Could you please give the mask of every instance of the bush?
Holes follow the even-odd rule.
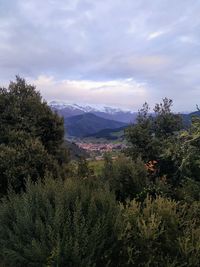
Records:
[[[192,203],[194,201],[200,201],[200,182],[194,180],[189,178],[185,178],[182,183],[180,187],[177,190],[177,191],[176,195],[177,199],[184,201],[188,203]]]
[[[147,172],[144,164],[139,158],[135,161],[129,158],[122,155],[121,156],[111,163],[109,158],[109,162],[105,161],[105,165],[103,170],[103,174],[108,176],[104,178],[105,180],[109,181],[110,186],[111,190],[115,192],[117,200],[119,200],[123,202],[127,199],[133,199],[137,194],[141,192],[146,185],[147,183]]]
[[[130,202],[128,208],[123,208],[125,225],[124,232],[122,236],[123,243],[123,256],[124,262],[121,263],[121,266],[142,266],[156,266],[160,267],[169,266],[184,266],[197,267],[200,263],[200,226],[199,222],[193,216],[190,211],[191,207],[181,206],[180,203],[161,197],[154,199],[147,197],[142,204],[135,201]],[[195,215],[199,214],[199,208],[195,207]]]
[[[4,198],[0,206],[0,253],[2,264],[15,267],[20,266],[71,266],[75,267],[88,266],[109,266],[110,256],[113,252],[113,247],[117,241],[117,220],[119,211],[114,198],[108,190],[95,186],[87,181],[75,180],[68,180],[64,182],[48,179],[44,184],[39,182],[34,185],[28,181],[26,193],[18,194],[9,193],[8,199]]]

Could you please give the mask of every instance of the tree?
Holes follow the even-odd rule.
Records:
[[[102,171],[102,176],[104,181],[107,181],[113,177],[113,171],[114,173],[113,166],[113,162],[112,157],[109,153],[105,153],[104,156],[104,163]]]
[[[176,132],[181,130],[183,127],[182,123],[182,119],[180,115],[172,113],[171,109],[173,105],[173,101],[171,99],[165,98],[164,98],[162,103],[156,104],[154,108],[155,116],[154,124],[154,128],[155,136],[159,138],[163,138],[164,139],[170,136],[173,136]]]
[[[136,120],[136,124],[132,125],[128,127],[125,133],[126,138],[128,142],[130,145],[128,149],[127,150],[128,155],[132,157],[134,159],[138,159],[136,158],[140,157],[146,162],[156,159],[157,152],[157,148],[156,141],[154,137],[153,126],[153,118],[149,113],[150,108],[148,104],[144,103],[143,107],[138,111],[138,115]]]
[[[174,180],[178,177],[176,173],[177,171],[177,162],[174,161],[173,156],[174,149],[178,149],[177,145],[178,137],[178,133],[182,127],[182,121],[180,115],[172,113],[171,108],[173,104],[172,100],[164,98],[162,103],[156,104],[154,108],[155,115],[149,114],[149,107],[147,103],[144,104],[142,109],[139,111],[137,120],[136,124],[128,128],[126,132],[126,137],[129,143],[129,147],[127,153],[134,159],[141,157],[143,161],[147,164],[150,162],[156,162],[156,172],[154,172],[153,177],[150,173],[151,180],[155,181],[156,176],[159,177],[167,176],[170,180],[174,175]]]
[[[13,146],[7,146],[3,144],[0,145],[0,169],[1,173],[0,180],[0,191],[1,195],[7,194],[7,189],[11,186],[16,192],[20,192],[20,191],[25,189],[26,180],[29,178],[34,182],[41,178],[45,176],[46,172],[50,172],[54,177],[59,177],[60,172],[58,164],[56,160],[49,154],[47,152],[44,147],[38,139],[33,139],[25,139],[21,145]]]
[[[63,120],[55,113],[48,106],[42,99],[40,94],[36,90],[34,86],[27,84],[25,80],[19,77],[16,77],[16,81],[9,84],[8,89],[0,88],[0,160],[0,171],[1,175],[0,180],[0,194],[5,194],[8,188],[9,184],[11,184],[17,192],[24,188],[25,182],[29,176],[34,182],[40,177],[42,178],[47,171],[52,173],[55,178],[61,176],[63,167],[68,160],[68,154],[66,149],[63,145],[64,139],[64,131]]]
[[[200,182],[200,118],[198,117],[193,117],[192,120],[192,124],[190,128],[186,131],[182,133],[183,144],[182,147],[182,160],[180,168],[182,176],[184,177],[191,178],[199,182]]]
[[[85,157],[80,157],[78,161],[77,176],[80,178],[88,178],[91,174],[91,170],[90,170],[88,162]]]
[[[10,134],[14,132],[22,131],[26,133],[35,138],[39,138],[42,143],[50,154],[54,154],[57,149],[63,142],[64,132],[63,119],[61,118],[54,112],[48,106],[42,99],[41,95],[36,90],[34,86],[27,84],[25,80],[17,76],[16,78],[16,82],[11,82],[7,89],[1,87],[0,89],[0,141],[6,144],[10,142]]]

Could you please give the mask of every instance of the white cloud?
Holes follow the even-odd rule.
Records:
[[[36,79],[31,81],[31,83],[35,84],[37,88],[41,93],[45,100],[49,101],[52,100],[60,100],[70,102],[97,104],[101,103],[102,104],[119,106],[120,107],[127,107],[135,109],[143,103],[148,96],[148,91],[146,87],[146,84],[137,82],[131,78],[127,79],[114,80],[104,81],[80,80],[57,80],[52,76],[40,76]]]
[[[157,31],[150,33],[147,38],[147,40],[149,40],[157,38],[166,33],[166,31]]]

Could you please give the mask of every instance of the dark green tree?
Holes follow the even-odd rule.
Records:
[[[15,82],[11,82],[7,89],[3,88],[0,88],[0,175],[0,194],[5,194],[10,183],[17,192],[24,188],[25,181],[29,176],[34,182],[40,177],[42,178],[46,172],[51,172],[54,177],[62,176],[62,171],[66,162],[68,161],[68,153],[63,144],[64,142],[64,131],[63,120],[55,113],[51,111],[46,102],[43,101],[40,95],[36,90],[34,86],[27,84],[25,80],[17,76]]]
[[[176,132],[180,131],[183,127],[182,123],[182,119],[180,115],[179,114],[175,114],[171,111],[172,105],[173,107],[173,102],[171,99],[165,98],[164,98],[162,103],[156,104],[154,108],[155,115],[154,126],[154,132],[156,137],[165,139],[170,136],[173,136]]]
[[[155,178],[165,176],[174,182],[179,182],[178,175],[178,164],[181,162],[174,160],[173,155],[175,151],[179,149],[178,144],[179,136],[178,138],[178,133],[182,128],[182,123],[181,116],[172,112],[171,108],[173,104],[172,100],[164,98],[162,103],[156,104],[154,110],[154,114],[149,114],[150,109],[147,103],[144,104],[142,109],[139,111],[137,120],[136,124],[128,128],[126,132],[126,137],[129,143],[129,146],[127,150],[128,155],[135,159],[140,156],[144,162],[148,164],[150,162],[156,162],[156,172],[150,174],[152,180],[155,181]]]
[[[193,117],[192,120],[192,124],[190,128],[187,131],[183,132],[181,136],[183,140],[182,151],[182,157],[181,168],[180,166],[182,176],[186,177],[191,178],[199,182],[200,182],[200,118],[198,117]]]
[[[80,157],[78,161],[77,174],[78,177],[81,178],[89,178],[91,174],[91,168],[90,170],[89,165],[87,159],[84,157]]]
[[[107,181],[112,178],[114,174],[113,163],[112,157],[109,153],[105,153],[104,156],[104,163],[102,171],[102,176],[104,181]]]
[[[127,140],[130,145],[128,149],[127,150],[128,155],[132,157],[134,159],[138,159],[136,158],[140,157],[146,162],[150,161],[151,160],[156,159],[157,155],[157,146],[156,141],[157,141],[154,137],[154,119],[151,114],[149,114],[150,109],[148,104],[144,103],[143,107],[139,110],[138,115],[136,121],[137,122],[126,129],[125,135]]]

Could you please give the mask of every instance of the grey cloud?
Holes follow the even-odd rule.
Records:
[[[35,79],[41,75],[52,76],[58,81],[63,79],[105,81],[132,78],[139,83],[146,83],[149,91],[150,101],[157,101],[159,97],[169,96],[174,98],[177,103],[177,109],[193,109],[192,99],[200,97],[199,83],[200,59],[200,2],[195,0],[178,0],[174,1],[164,0],[140,0],[136,1],[128,0],[101,0],[97,1],[87,0],[48,0],[44,1],[36,0],[0,0],[0,79],[3,81],[11,79],[17,74]]]

